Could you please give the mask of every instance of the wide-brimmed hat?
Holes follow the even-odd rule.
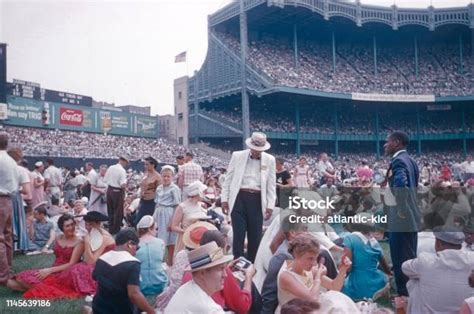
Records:
[[[190,268],[191,272],[197,271],[210,268],[229,262],[233,259],[233,255],[225,255],[223,249],[219,247],[215,241],[213,241],[193,250],[188,252],[188,259],[190,264]]]
[[[96,211],[90,211],[85,215],[83,217],[84,221],[89,222],[93,222],[108,221],[108,216]]]
[[[218,230],[213,224],[203,221],[199,221],[192,224],[185,229],[183,236],[183,244],[187,247],[193,249],[200,247],[200,242],[203,235],[206,231],[213,230]]]
[[[257,151],[264,151],[268,150],[271,146],[269,142],[267,140],[267,135],[261,132],[253,132],[251,137],[246,139],[245,144],[251,149]]]

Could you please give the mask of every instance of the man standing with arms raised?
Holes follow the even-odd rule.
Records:
[[[275,158],[271,155],[264,152],[270,148],[270,143],[267,142],[267,138],[264,133],[254,132],[251,137],[246,140],[246,144],[249,149],[241,151],[234,152],[229,164],[225,181],[222,190],[221,198],[223,211],[227,214],[230,210],[233,230],[233,249],[234,259],[244,255],[244,244],[247,233],[248,244],[247,257],[253,263],[261,239],[262,231],[263,219],[268,220],[271,216],[275,206],[276,196],[276,173]]]
[[[409,139],[408,135],[402,132],[394,132],[387,137],[384,147],[386,155],[392,157],[391,163],[387,173],[387,178],[391,191],[395,198],[396,205],[389,208],[388,214],[390,249],[398,295],[408,296],[406,285],[408,277],[404,275],[401,269],[403,262],[416,258],[417,246],[417,233],[420,227],[421,221],[421,214],[417,204],[416,195],[419,177],[419,170],[417,164],[408,154],[406,150],[409,143]]]
[[[121,156],[117,164],[109,167],[105,175],[105,181],[108,185],[107,192],[107,209],[109,220],[109,232],[114,235],[120,231],[124,213],[124,204],[125,192],[127,181],[127,177],[125,169],[128,165],[129,161],[127,157]]]

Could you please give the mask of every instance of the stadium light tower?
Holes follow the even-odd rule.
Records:
[[[250,133],[249,126],[249,99],[247,91],[246,65],[247,45],[248,40],[247,39],[247,23],[246,14],[244,6],[244,0],[239,0],[240,4],[240,33],[241,55],[241,88],[242,110],[242,122],[243,140],[243,144],[244,150],[246,146],[245,143],[246,138],[248,138]]]

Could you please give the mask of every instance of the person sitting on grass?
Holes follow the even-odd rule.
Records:
[[[83,240],[76,235],[76,224],[73,216],[67,214],[63,214],[58,221],[58,225],[63,234],[57,236],[54,250],[55,260],[52,266],[44,269],[35,269],[24,271],[19,273],[13,278],[8,281],[7,286],[13,290],[25,292],[24,297],[39,297],[48,298],[54,288],[47,283],[55,277],[60,277],[63,272],[79,262],[84,249]],[[35,290],[38,294],[32,295],[31,290]]]
[[[116,243],[115,249],[104,254],[99,258],[93,271],[92,277],[98,284],[97,292],[94,297],[92,305],[92,309],[94,314],[109,313],[118,313],[129,314],[136,313],[138,308],[142,312],[149,314],[155,314],[155,309],[149,304],[140,290],[140,262],[135,256],[139,246],[140,241],[134,230],[130,228],[125,228],[118,232],[115,239]]]
[[[156,238],[156,224],[153,217],[149,215],[144,215],[137,224],[137,228],[140,239],[140,250],[137,250],[136,257],[141,263],[141,278],[140,287],[143,294],[148,295],[156,295],[161,293],[168,283],[168,277],[162,265],[165,251],[165,245],[162,239]]]
[[[384,257],[382,248],[374,236],[374,232],[376,231],[376,227],[374,223],[370,221],[372,215],[368,213],[357,214],[360,218],[361,223],[357,223],[351,224],[351,233],[344,238],[344,255],[348,257],[352,262],[351,268],[348,276],[345,280],[342,292],[356,301],[373,298],[388,289],[388,276],[392,275],[389,267]],[[379,268],[383,268],[383,273]]]
[[[32,226],[30,230],[30,235],[29,250],[34,251],[39,251],[42,253],[48,253],[51,246],[55,240],[55,233],[54,224],[46,219],[47,215],[46,205],[42,204],[34,209],[34,217],[35,219]]]

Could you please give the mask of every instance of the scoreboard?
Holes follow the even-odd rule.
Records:
[[[13,79],[13,83],[7,83],[7,94],[13,96],[37,100],[42,101],[46,101],[74,105],[85,106],[92,107],[92,97],[46,89],[41,88],[39,84],[37,83]]]

